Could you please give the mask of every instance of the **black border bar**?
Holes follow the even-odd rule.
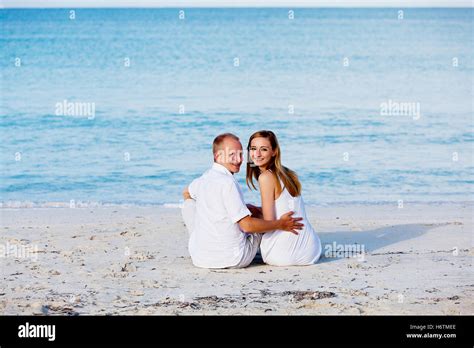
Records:
[[[212,344],[225,345],[237,344],[241,346],[255,344],[261,345],[280,344],[292,346],[305,343],[335,346],[340,345],[379,345],[383,344],[396,345],[400,344],[433,346],[440,345],[472,347],[474,342],[473,336],[473,316],[77,316],[73,317],[61,316],[2,316],[0,320],[0,347],[5,348],[21,345],[47,346],[94,345],[123,344],[135,346],[147,344],[172,345],[184,344],[189,345],[208,345]],[[28,323],[30,330],[32,325],[55,325],[55,341],[48,341],[48,337],[19,337],[19,327]],[[407,334],[421,334],[421,337],[407,337]],[[451,336],[438,338],[440,334]]]

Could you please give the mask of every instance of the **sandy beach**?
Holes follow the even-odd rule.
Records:
[[[335,314],[350,315],[385,314],[430,314],[453,315],[474,313],[474,280],[472,266],[473,204],[412,204],[406,203],[402,209],[395,205],[308,207],[308,214],[324,245],[361,247],[365,253],[350,257],[325,255],[317,265],[301,267],[275,267],[256,262],[246,269],[232,270],[210,270],[193,267],[187,249],[187,234],[178,208],[151,207],[35,208],[1,208],[1,260],[2,286],[0,290],[0,312],[7,315],[31,314],[36,315],[200,315],[230,314],[303,315]]]

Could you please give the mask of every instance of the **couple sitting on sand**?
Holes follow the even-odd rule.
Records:
[[[229,133],[221,134],[214,139],[213,146],[214,162],[211,168],[200,177],[196,179],[183,191],[184,201],[182,212],[183,218],[190,235],[189,250],[194,266],[206,268],[245,268],[252,262],[260,248],[262,258],[265,263],[276,266],[309,265],[317,262],[321,254],[321,242],[307,219],[303,200],[301,196],[301,185],[295,172],[281,165],[281,151],[275,134],[270,131],[258,131],[251,136],[248,143],[248,158],[246,178],[247,186],[255,188],[254,179],[257,179],[261,197],[261,207],[245,204],[241,190],[234,174],[238,173],[243,160],[243,149],[238,137]]]

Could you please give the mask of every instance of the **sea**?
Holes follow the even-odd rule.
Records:
[[[85,206],[110,204],[180,206],[182,189],[212,165],[211,143],[216,135],[229,131],[239,136],[245,150],[250,135],[257,130],[273,130],[278,137],[284,165],[296,171],[302,183],[304,201],[310,205],[411,203],[472,202],[474,197],[473,77],[474,67],[474,10],[470,8],[358,8],[167,8],[79,9],[59,8],[55,9],[0,9],[0,66],[0,207]],[[237,176],[247,202],[259,203],[259,193],[245,187],[245,162]]]

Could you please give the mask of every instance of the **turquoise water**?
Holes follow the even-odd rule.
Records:
[[[181,21],[177,9],[77,9],[73,21],[67,9],[42,10],[0,10],[1,32],[0,202],[87,202],[156,204],[180,202],[182,188],[211,164],[210,144],[215,135],[227,131],[237,134],[245,145],[250,134],[259,129],[272,129],[280,138],[284,164],[297,171],[303,184],[303,195],[309,204],[323,204],[339,202],[454,201],[472,201],[474,180],[473,115],[473,9],[405,9],[403,19],[398,19],[398,9],[295,9],[295,19],[289,20],[287,9],[188,9]],[[64,101],[94,103],[94,115],[65,115],[57,112],[57,104]],[[383,103],[414,103],[420,112],[401,115],[392,109],[389,115],[381,111]],[[259,196],[244,189],[247,199],[257,201]],[[244,172],[238,176],[243,184]]]

